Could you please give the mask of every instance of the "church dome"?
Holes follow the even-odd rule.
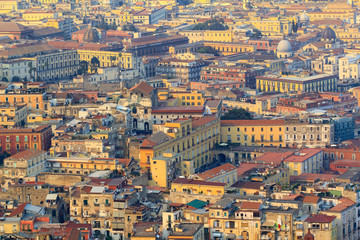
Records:
[[[308,15],[304,12],[299,16],[299,20],[302,22],[306,22],[310,20]]]
[[[292,47],[289,41],[287,40],[281,40],[278,45],[277,48],[277,52],[292,52]]]
[[[325,27],[327,28],[323,31],[322,35],[322,39],[325,40],[335,40],[336,38],[336,36],[335,31],[331,28],[329,27]]]
[[[83,42],[88,42],[86,43],[92,42],[94,43],[99,42],[100,39],[98,34],[97,30],[93,28],[89,25],[89,26],[88,30],[84,33],[83,40]]]

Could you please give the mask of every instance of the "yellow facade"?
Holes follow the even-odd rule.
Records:
[[[283,34],[288,35],[293,32],[292,31],[292,23],[291,19],[284,18],[278,17],[263,18],[261,17],[252,17],[249,22],[264,35],[278,35]]]
[[[0,13],[7,13],[11,12],[19,10],[18,9],[18,1],[16,0],[3,0],[5,1],[0,1]]]
[[[41,2],[43,4],[56,4],[60,1],[58,0],[42,0],[38,1]]]
[[[360,106],[360,87],[355,87],[349,90],[349,91],[352,95],[352,96],[356,98],[358,102],[358,106]]]
[[[62,14],[61,12],[27,12],[22,14],[23,19],[29,21],[38,21],[46,18],[48,19],[52,19],[57,18],[63,15]]]
[[[95,57],[100,61],[100,67],[105,67],[118,66],[119,62],[121,63],[123,68],[128,69],[133,68],[133,57],[131,53],[105,51],[87,50],[77,49],[80,59],[80,61],[86,61],[90,63],[92,58]]]
[[[195,0],[194,3],[197,4],[211,4],[212,2],[212,0]]]
[[[9,106],[0,106],[0,125],[3,126],[7,128],[11,128],[17,126],[21,126],[25,125],[26,121],[27,113],[27,106],[28,105],[24,104],[23,105]]]
[[[196,168],[199,168],[212,162],[210,149],[219,142],[220,120],[214,117],[205,117],[201,119],[187,119],[175,120],[172,122],[165,122],[164,127],[162,132],[166,133],[171,138],[166,141],[162,141],[150,147],[146,145],[147,140],[144,141],[140,149],[140,163],[141,167],[150,168],[150,161],[166,152],[180,153],[181,157],[181,175],[186,176],[193,174]],[[152,172],[153,176],[157,174],[156,172]],[[163,171],[162,169],[158,169],[158,171]]]
[[[302,93],[309,92],[335,91],[336,87],[336,82],[337,78],[336,75],[322,74],[318,75],[306,77],[296,76],[272,77],[257,77],[256,82],[256,88],[260,91],[267,92],[271,91],[280,92],[298,92]]]
[[[153,159],[150,163],[150,171],[152,174],[152,178],[150,182],[149,180],[149,185],[152,186],[154,185],[166,188],[169,188],[172,181],[172,180],[176,180],[172,177],[178,171],[181,169],[180,162],[180,158],[181,160],[180,154],[167,153],[163,153],[163,155]]]
[[[203,105],[205,101],[202,94],[196,91],[188,92],[170,92],[169,95],[170,98],[174,98],[178,99],[178,105],[181,106],[201,106]]]
[[[233,33],[231,30],[221,31],[216,31],[208,30],[206,31],[205,32],[205,41],[220,42],[233,42],[233,37],[234,39]]]
[[[171,191],[174,192],[187,192],[193,194],[202,194],[212,196],[222,196],[225,192],[225,185],[221,185],[217,183],[211,184],[202,184],[203,181],[192,180],[194,181],[189,181],[189,183],[177,183],[176,181],[171,184]]]
[[[11,221],[5,220],[7,221],[0,221],[0,235],[5,233],[6,234],[12,234],[20,232],[20,220],[16,221]]]
[[[43,101],[43,94],[15,94],[10,93],[6,94],[0,94],[0,103],[4,103],[12,105],[17,104],[23,104],[23,103],[27,104],[28,108],[35,109],[44,110],[45,105]]]
[[[243,146],[278,146],[280,147],[285,146],[284,135],[284,120],[221,120],[221,142],[238,143]]]

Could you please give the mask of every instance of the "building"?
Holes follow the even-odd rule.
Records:
[[[0,173],[2,176],[4,182],[15,184],[19,181],[23,181],[25,177],[34,177],[41,172],[46,171],[46,151],[40,150],[31,149],[27,149],[27,150],[17,153],[8,158],[4,159],[4,164],[0,169]],[[2,185],[7,186],[7,183]]]
[[[308,147],[312,148],[329,146],[334,143],[334,123],[328,119],[320,119],[310,119],[306,121],[295,119],[290,119],[285,121],[285,143],[287,147]]]
[[[7,36],[13,40],[17,40],[24,39],[28,38],[33,31],[33,30],[23,25],[13,22],[2,22],[0,26],[0,37]],[[19,1],[13,0],[15,1],[10,0],[8,1],[1,1],[1,8],[0,10],[5,11],[13,11],[13,9],[17,10],[18,2]]]
[[[336,91],[336,85],[337,75],[319,74],[318,75],[308,76],[260,76],[256,77],[256,87],[259,91],[266,92],[276,91],[283,92],[299,92],[297,93],[313,92]]]
[[[6,80],[5,79],[9,82],[10,82],[15,78],[13,77],[18,77],[21,79],[25,79],[30,80],[33,76],[29,73],[30,67],[34,65],[34,61],[27,59],[16,59],[12,60],[4,61],[0,62],[0,77],[2,80]]]
[[[6,129],[0,130],[0,137],[1,151],[2,153],[7,152],[12,155],[19,152],[23,151],[27,149],[42,150],[47,151],[51,148],[52,129],[50,125],[43,125],[33,129],[29,128],[21,129]]]
[[[250,18],[250,21],[254,27],[260,31],[264,35],[280,35],[285,34],[283,35],[288,35],[292,33],[292,24],[291,20],[284,17],[280,15],[281,16],[273,17],[267,17],[269,18],[259,16]]]
[[[174,35],[158,34],[156,35],[143,37],[130,39],[124,43],[124,45],[128,51],[137,55],[137,56],[154,55],[164,54],[168,52],[170,46],[174,46],[178,45],[187,44],[188,42],[188,38],[180,35]]]
[[[169,235],[167,239],[172,240],[184,239],[191,240],[200,240],[205,238],[204,227],[204,225],[200,223],[196,224],[197,223],[179,223],[181,224],[176,224],[174,227],[174,231],[172,231]]]
[[[229,198],[224,198],[209,207],[209,216],[210,238],[211,240],[222,239],[247,239],[252,240],[259,239],[260,237],[261,219],[260,202],[243,201],[239,202],[233,202],[233,200]]]
[[[161,75],[167,75],[167,77],[172,78],[180,78],[182,83],[188,83],[194,81],[199,81],[200,79],[200,75],[201,69],[205,64],[203,60],[191,60],[183,59],[172,58],[168,59],[161,60],[157,63],[156,70],[156,74]]]
[[[195,174],[193,178],[196,180],[201,180],[211,182],[215,182],[226,183],[226,187],[228,187],[237,182],[237,168],[230,164],[230,163],[226,163],[222,165],[201,173]]]
[[[347,55],[343,57],[339,58],[339,79],[343,80],[344,79],[353,79],[357,81],[360,79],[360,55],[358,54],[354,55]]]
[[[214,117],[205,117],[201,118],[185,119],[182,118],[176,119],[170,122],[166,122],[162,125],[162,129],[151,137],[144,140],[140,146],[140,167],[149,168],[152,160],[166,152],[180,153],[181,171],[181,176],[187,176],[196,173],[206,165],[211,163],[212,159],[210,150],[215,144],[219,143],[220,125],[219,119]],[[159,173],[153,171],[151,174],[156,175]],[[163,171],[162,169],[158,169],[158,171]]]
[[[4,0],[6,1],[1,1],[0,4],[0,11],[1,13],[5,13],[16,12],[18,10],[19,6],[18,6],[19,4],[17,0]]]
[[[143,81],[129,89],[124,89],[123,98],[119,98],[118,104],[127,108],[131,109],[132,129],[137,132],[143,132],[148,133],[152,131],[153,125],[151,113],[153,107],[158,107],[158,98],[157,89],[152,87],[148,84]]]
[[[304,148],[306,149],[302,149],[288,157],[284,159],[284,163],[286,164],[289,169],[290,175],[296,175],[294,176],[300,175],[303,173],[319,173],[324,169],[323,152],[321,149],[308,149]]]
[[[79,67],[79,56],[76,50],[69,50],[67,51],[59,51],[54,53],[39,55],[32,59],[35,63],[35,73],[36,77],[46,81],[49,80],[55,80],[67,78],[77,75],[77,71]]]
[[[243,146],[278,146],[280,147],[285,146],[284,132],[285,134],[284,124],[285,124],[284,120],[221,120],[220,138],[222,142],[234,143],[238,143]]]
[[[226,183],[207,182],[207,181],[198,180],[182,178],[177,178],[176,180],[172,182],[171,187],[171,192],[178,193],[200,194],[204,195],[205,197],[206,195],[213,196],[221,196],[223,195],[225,191],[225,187]]]
[[[17,105],[0,105],[0,125],[6,128],[10,129],[16,127],[24,127],[27,122],[27,105],[25,104],[21,105],[19,104]]]

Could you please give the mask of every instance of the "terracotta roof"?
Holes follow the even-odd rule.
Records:
[[[208,123],[209,123],[218,119],[217,117],[204,117],[200,118],[194,118],[192,122],[192,127],[193,129],[203,126]]]
[[[200,180],[196,180],[183,178],[178,178],[172,183],[185,184],[198,185],[202,185],[219,186],[224,186],[227,184],[225,183],[209,182]]]
[[[236,167],[235,167],[229,163],[227,163],[220,166],[214,168],[210,170],[206,171],[202,173],[197,174],[198,177],[206,181],[213,178],[223,174],[227,174],[227,173],[236,169]]]
[[[259,164],[251,163],[240,163],[240,165],[237,169],[237,175],[240,176],[253,169],[257,167],[258,165],[259,167]]]
[[[281,164],[284,160],[285,159],[289,157],[294,153],[292,152],[268,152],[253,160],[255,161],[253,162],[265,164],[277,165]]]
[[[22,214],[24,210],[27,204],[28,203],[23,203],[19,205],[18,204],[17,208],[16,208],[7,216],[10,217],[16,217],[16,216],[21,214],[21,212]]]
[[[259,210],[261,203],[259,202],[255,202],[243,201],[240,207],[241,210],[246,209]]]
[[[0,22],[0,32],[18,32],[31,31],[33,30],[29,28],[20,24],[13,22]]]
[[[307,149],[302,149],[296,153],[290,156],[283,160],[286,162],[304,162],[306,160],[319,153],[323,151],[320,149],[315,149],[305,148]],[[299,153],[299,155],[296,154]]]
[[[173,139],[172,137],[167,135],[166,133],[162,132],[158,132],[151,137],[146,139],[141,143],[140,147],[150,147],[150,148],[162,143]]]
[[[332,208],[327,211],[331,211],[336,212],[341,212],[351,206],[357,203],[355,203],[355,202],[347,198],[341,198],[340,201],[341,202]]]
[[[274,120],[221,120],[221,126],[283,126],[284,124],[284,120],[282,119],[276,119]]]
[[[323,214],[315,214],[310,216],[304,221],[311,223],[330,223],[337,217],[333,216],[330,216]]]
[[[303,203],[310,203],[314,204],[315,202],[315,204],[319,202],[320,201],[320,197],[316,196],[312,196],[308,195],[309,196],[305,196],[303,200]]]
[[[27,150],[17,153],[9,157],[8,159],[24,160],[28,160],[33,159],[33,158],[41,155],[45,153],[47,153],[46,152],[42,150],[28,149]]]
[[[154,88],[150,86],[150,85],[143,81],[139,83],[130,89],[130,91],[138,90],[147,94],[150,94],[154,89]]]
[[[301,175],[295,176],[290,176],[291,182],[302,181],[312,181],[312,182],[316,180],[325,181],[330,181],[338,177],[338,175],[332,174],[327,174],[309,173],[302,173]]]

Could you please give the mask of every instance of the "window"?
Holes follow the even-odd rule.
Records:
[[[84,200],[83,203],[84,206],[88,206],[88,200]]]

